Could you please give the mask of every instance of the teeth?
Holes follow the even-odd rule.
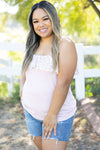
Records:
[[[40,32],[44,32],[48,30],[46,29],[41,29]]]

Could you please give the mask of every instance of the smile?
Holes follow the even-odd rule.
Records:
[[[40,29],[39,32],[44,33],[47,31],[47,28],[43,29]]]

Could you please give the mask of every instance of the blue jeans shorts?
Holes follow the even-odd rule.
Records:
[[[51,137],[50,135],[49,139],[55,139],[59,141],[69,141],[70,136],[72,128],[74,117],[73,115],[72,117],[66,120],[57,122],[56,135],[54,135],[54,131],[52,129]],[[24,109],[25,113],[26,123],[29,134],[33,136],[34,137],[42,136],[42,140],[44,138],[42,132],[43,134],[43,129],[44,129],[43,125],[43,121],[35,119],[32,115],[25,110]]]

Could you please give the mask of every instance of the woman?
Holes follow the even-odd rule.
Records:
[[[52,4],[46,1],[42,1],[35,4],[31,9],[29,17],[29,23],[30,29],[27,40],[26,45],[26,52],[22,68],[22,75],[20,87],[20,94],[23,107],[24,107],[27,127],[29,132],[33,138],[33,140],[39,150],[65,150],[67,146],[71,132],[74,117],[76,109],[76,102],[71,92],[70,85],[74,75],[76,69],[77,61],[77,56],[75,46],[73,42],[67,38],[62,38],[60,34],[60,22],[56,10]]]

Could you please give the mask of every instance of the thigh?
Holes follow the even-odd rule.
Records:
[[[42,137],[42,147],[43,149],[41,150],[52,150],[50,149],[55,150],[66,150],[67,146],[67,142],[69,141],[70,136],[73,123],[74,116],[72,116],[72,117],[66,120],[58,122],[57,125],[56,131],[56,135],[54,135],[54,130],[53,130],[49,139],[44,139],[43,135]],[[42,129],[43,131],[44,127],[42,127]]]
[[[29,133],[33,138],[34,140],[35,137],[42,136],[42,121],[35,119],[30,113],[25,110],[24,113],[25,111],[25,116],[27,128]]]
[[[34,139],[32,135],[31,137],[35,145],[38,149],[38,150],[42,150],[42,136],[34,137]]]
[[[42,150],[66,150],[67,146],[67,142],[65,141],[60,141],[53,139],[42,139]]]
[[[59,121],[57,124],[56,131],[56,135],[54,135],[54,130],[52,131],[49,139],[55,139],[59,141],[64,141],[68,142],[69,140],[72,128],[74,116],[73,116],[68,119],[63,121]],[[43,133],[44,128],[42,125],[42,131]],[[42,138],[44,139],[43,135]]]

